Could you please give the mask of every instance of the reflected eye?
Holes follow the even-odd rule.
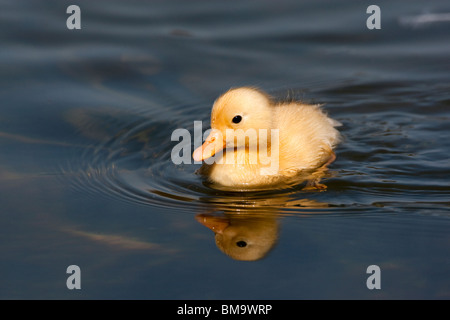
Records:
[[[239,247],[246,247],[247,245],[248,244],[244,241],[240,241],[236,242],[236,245]]]
[[[241,122],[242,118],[242,116],[238,115],[236,115],[232,120],[233,123],[237,124]]]

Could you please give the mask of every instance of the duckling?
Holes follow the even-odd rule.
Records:
[[[328,117],[322,110],[319,105],[311,105],[298,102],[276,102],[266,93],[258,89],[250,87],[231,88],[214,102],[211,114],[211,132],[201,147],[197,148],[193,154],[193,160],[198,161],[204,160],[205,164],[200,168],[199,173],[207,176],[210,182],[234,189],[248,189],[265,187],[292,180],[301,173],[312,172],[318,168],[321,173],[336,157],[333,150],[340,140],[340,135],[336,128],[340,123]],[[319,183],[321,174],[313,174],[309,176],[307,187],[318,188],[325,188]]]

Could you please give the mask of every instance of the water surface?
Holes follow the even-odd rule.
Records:
[[[82,30],[67,30],[66,25],[68,1],[24,2],[1,1],[0,18],[2,49],[0,53],[0,229],[1,275],[0,298],[39,299],[317,299],[343,298],[372,299],[450,299],[450,182],[450,73],[450,21],[444,17],[450,13],[448,1],[378,1],[382,14],[382,30],[367,30],[367,4],[353,1],[281,1],[274,5],[272,1],[162,1],[81,1]],[[217,190],[204,183],[194,164],[173,165],[169,154],[177,143],[169,139],[174,129],[185,128],[192,132],[194,121],[202,121],[207,130],[210,109],[215,98],[230,87],[255,85],[278,98],[294,98],[311,103],[322,103],[330,116],[342,123],[343,141],[336,150],[337,157],[325,180],[327,191],[307,192],[301,184],[283,189],[243,193]],[[256,261],[238,261],[242,254],[224,246],[205,225],[226,225],[259,247],[250,254]],[[66,288],[66,266],[76,264],[82,269],[82,289],[71,291]],[[366,285],[368,265],[381,267],[381,290],[369,290]]]

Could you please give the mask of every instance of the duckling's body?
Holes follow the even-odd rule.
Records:
[[[257,89],[244,87],[230,90],[217,99],[213,107],[211,117],[211,126],[213,130],[201,148],[196,149],[193,156],[195,160],[204,160],[215,154],[215,163],[203,165],[199,172],[205,175],[213,182],[227,187],[240,188],[250,188],[267,186],[289,180],[303,171],[310,171],[324,166],[331,162],[335,159],[333,149],[339,141],[339,132],[334,128],[340,123],[331,119],[321,110],[319,105],[308,105],[297,102],[279,103],[274,103],[270,97]],[[229,128],[235,132],[239,129],[258,132],[257,141],[257,148],[252,147],[248,138],[245,144],[237,138],[225,140]],[[267,135],[261,134],[265,131]],[[229,144],[234,141],[234,145]]]

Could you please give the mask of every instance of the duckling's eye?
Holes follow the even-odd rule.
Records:
[[[246,247],[247,245],[248,244],[244,241],[240,241],[236,242],[236,245],[239,247]]]
[[[236,115],[232,120],[233,123],[237,124],[241,122],[242,118],[242,116],[238,115]]]

